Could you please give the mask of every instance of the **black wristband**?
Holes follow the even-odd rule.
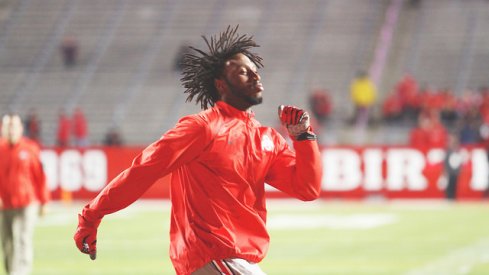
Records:
[[[297,141],[310,140],[312,141],[317,140],[317,136],[313,133],[311,132],[307,132],[307,131],[303,133],[298,136],[297,137]]]

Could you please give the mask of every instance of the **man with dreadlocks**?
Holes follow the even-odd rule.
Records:
[[[172,206],[170,232],[170,256],[177,274],[264,274],[257,265],[264,257],[268,249],[269,241],[266,224],[265,182],[292,196],[305,201],[317,199],[319,195],[322,170],[318,145],[309,125],[309,116],[304,110],[291,106],[280,106],[279,117],[287,128],[293,141],[294,150],[290,148],[285,139],[272,128],[260,126],[249,107],[261,103],[263,89],[257,69],[262,67],[262,59],[249,50],[254,47],[258,47],[251,37],[237,35],[237,28],[228,27],[226,31],[209,39],[203,37],[208,47],[208,52],[193,48],[183,59],[182,81],[188,95],[187,101],[195,99],[205,110],[197,114],[184,117],[157,141],[150,145],[133,161],[132,165],[111,181],[96,198],[84,207],[79,217],[79,224],[74,237],[78,249],[95,260],[97,229],[103,217],[126,207],[135,201],[158,179],[171,173],[170,189]]]

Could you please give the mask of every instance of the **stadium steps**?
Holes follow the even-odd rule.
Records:
[[[351,114],[349,84],[357,69],[369,68],[389,0],[361,1],[321,0],[301,2],[287,0],[250,1],[246,2],[217,0],[205,1],[143,0],[139,1],[109,0],[80,0],[63,34],[76,36],[80,45],[79,64],[70,70],[64,68],[59,54],[53,54],[40,72],[35,88],[22,103],[22,111],[37,105],[43,125],[43,139],[48,145],[53,144],[58,110],[65,105],[79,85],[85,85],[83,93],[76,102],[85,112],[89,121],[90,138],[93,143],[99,143],[113,121],[113,113],[130,92],[133,97],[125,107],[125,117],[122,125],[123,137],[129,144],[148,144],[173,125],[180,116],[198,111],[200,107],[184,102],[185,98],[179,81],[180,75],[173,70],[173,62],[180,46],[188,43],[202,48],[201,34],[212,34],[228,25],[240,24],[241,33],[254,33],[261,47],[255,51],[264,57],[265,67],[261,72],[265,88],[265,103],[256,107],[257,118],[267,125],[276,125],[276,106],[283,103],[307,106],[307,97],[313,88],[325,88],[330,90],[334,104],[333,118],[325,132],[331,140],[343,143],[351,143],[356,135],[344,122]],[[406,68],[412,66],[418,80],[438,86],[456,85],[465,46],[463,42],[469,15],[476,10],[478,21],[468,83],[478,86],[487,82],[489,37],[484,33],[488,26],[487,2],[482,0],[460,2],[456,1],[422,1],[425,19],[418,24],[418,12],[403,8],[393,48],[380,92],[385,94]],[[43,49],[64,5],[72,0],[18,1],[12,8],[9,29],[0,27],[0,59],[0,110],[6,110],[17,89],[28,75]],[[99,44],[103,40],[112,16],[121,3],[127,4],[119,26],[113,32],[113,40],[108,43],[106,51],[101,55]],[[151,64],[145,66],[142,59],[150,48],[155,34],[162,30],[165,34]],[[160,29],[161,18],[166,8],[175,4],[175,13],[165,30]],[[375,129],[367,133],[370,141],[390,142],[380,136],[383,130]],[[87,74],[88,66],[93,66],[93,76]],[[311,25],[320,30],[311,33]],[[94,64],[94,59],[98,54],[99,58]],[[418,41],[415,48],[412,43]],[[418,60],[410,65],[411,60]]]
[[[385,76],[389,79],[384,79],[383,90],[390,90],[406,71],[411,71],[420,84],[428,84],[434,88],[450,88],[455,89],[460,83],[460,76],[465,70],[470,69],[470,75],[467,82],[469,86],[487,83],[487,77],[483,76],[487,69],[486,62],[483,57],[487,57],[488,38],[484,33],[487,28],[489,11],[486,1],[479,1],[463,2],[453,1],[423,1],[418,9],[404,9],[400,27],[405,31],[398,32],[395,41],[405,41],[404,44],[398,43],[392,52],[389,65],[390,73]],[[478,21],[478,27],[474,32],[476,42],[471,56],[464,57],[464,53],[467,49],[467,43],[470,20],[475,16]],[[463,58],[473,58],[470,68],[463,68],[462,63],[467,61]]]

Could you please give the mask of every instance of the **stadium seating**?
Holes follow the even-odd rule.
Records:
[[[126,142],[130,144],[146,144],[157,138],[174,124],[180,116],[200,110],[192,103],[186,103],[179,81],[180,75],[172,66],[181,44],[203,45],[201,35],[214,34],[229,25],[240,24],[241,33],[252,33],[261,47],[257,51],[266,59],[262,75],[266,91],[264,103],[255,108],[258,118],[266,125],[276,125],[276,106],[283,104],[307,105],[307,96],[316,87],[330,89],[334,106],[333,121],[340,122],[350,116],[351,109],[348,86],[357,69],[368,69],[373,60],[380,32],[385,23],[385,15],[392,1],[349,1],[333,0],[300,1],[286,0],[248,1],[202,0],[198,1],[156,0],[9,0],[0,7],[0,111],[4,112],[10,109],[25,114],[29,108],[36,107],[42,122],[42,139],[46,145],[54,145],[58,111],[63,107],[70,112],[77,106],[83,109],[88,119],[91,144],[100,144],[104,135],[112,125],[118,125]],[[406,0],[395,25],[394,38],[379,86],[380,97],[387,93],[404,72],[408,70],[421,81],[460,89],[487,84],[489,38],[485,31],[489,28],[487,1],[423,1],[419,8],[410,8]],[[70,68],[64,68],[60,52],[60,42],[67,36],[75,37],[79,44],[79,56],[77,64]],[[375,140],[375,142],[403,142],[401,134],[398,140]],[[343,125],[336,122],[334,132]],[[343,142],[352,142],[347,138],[339,138]]]

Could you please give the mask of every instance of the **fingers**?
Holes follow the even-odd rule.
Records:
[[[300,109],[294,106],[288,106],[280,105],[279,107],[278,114],[281,121],[283,123],[287,125],[295,125],[300,123],[303,122],[303,119],[308,117],[306,112],[302,109]]]
[[[299,124],[304,123],[310,119],[309,115],[308,113],[304,111],[301,116],[298,122]]]
[[[83,253],[87,253],[88,251],[88,247],[85,247],[85,242],[86,237],[81,237],[81,230],[79,229],[78,228],[74,236],[75,243],[78,249]]]
[[[90,222],[85,219],[83,215],[79,215],[79,224],[74,236],[74,239],[77,247],[82,253],[90,255],[90,259],[94,260],[96,259],[97,229],[98,225],[100,224],[100,220],[94,222]]]
[[[90,259],[95,260],[96,258],[96,239],[95,239],[90,235],[93,235],[83,230],[77,230],[77,231],[74,238],[77,247],[82,253],[90,255]]]
[[[89,254],[91,260],[95,260],[96,258],[96,240],[94,240],[91,242],[90,243],[88,242],[89,236],[86,236],[83,240],[82,244],[82,248],[81,252],[86,253],[84,254]]]
[[[90,259],[93,260],[97,259],[96,258],[96,251],[93,251],[93,252],[88,255],[90,255]]]
[[[282,118],[282,114],[285,107],[284,105],[279,105],[278,110],[278,115],[281,120]]]
[[[81,251],[86,254],[88,254],[90,250],[88,243],[86,242],[86,238],[87,238],[86,236],[83,240],[82,250]]]
[[[305,111],[301,109],[296,109],[296,112],[294,116],[293,115],[294,119],[295,119],[293,124],[297,124],[301,123],[304,117],[305,113]]]

